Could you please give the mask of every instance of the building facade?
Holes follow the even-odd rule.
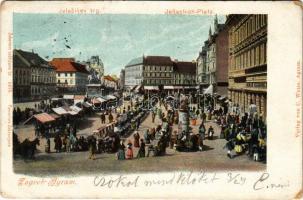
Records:
[[[89,73],[85,68],[85,66],[79,63],[75,62],[75,58],[55,58],[49,63],[55,68],[56,72],[56,79],[57,87],[60,92],[70,92],[81,93],[85,92],[86,88],[86,86],[88,83],[88,77]]]
[[[178,86],[196,86],[196,62],[189,62],[181,61],[179,62],[178,61],[174,62],[173,85]]]
[[[207,52],[207,46],[205,43],[203,47],[202,46],[202,51],[199,52],[199,55],[197,59],[196,60],[196,65],[197,63],[196,70],[196,82],[199,86],[202,90],[202,88],[206,88],[209,85],[207,80],[206,71]]]
[[[201,88],[206,88],[210,85],[213,85],[215,92],[222,96],[227,96],[228,86],[228,32],[227,27],[223,24],[219,24],[216,16],[214,20],[214,29],[213,33],[210,27],[209,32],[209,38],[205,41],[201,51],[197,59],[197,83]]]
[[[18,53],[18,50],[14,49],[13,54],[13,98],[14,102],[25,101],[31,99],[31,71],[30,64],[27,60],[22,57],[20,53]]]
[[[89,67],[95,71],[96,73],[96,75],[100,81],[101,79],[101,77],[104,76],[104,65],[100,57],[98,56],[91,56],[91,58],[89,60]]]
[[[124,89],[125,85],[125,71],[123,68],[120,72],[120,82],[119,87],[120,89]]]
[[[141,85],[143,80],[143,57],[139,57],[132,60],[125,66],[125,87],[129,87],[128,88],[138,85]]]
[[[19,64],[23,63],[24,66],[28,66],[30,73],[28,71],[24,74],[22,74],[23,78],[19,76],[21,79],[21,83],[26,83],[28,86],[28,81],[30,81],[30,90],[25,96],[30,95],[30,100],[38,100],[54,95],[56,92],[56,75],[55,70],[47,61],[42,58],[37,54],[33,52],[29,52],[21,50],[14,50],[14,54],[16,57],[16,70]],[[20,96],[24,96],[24,92],[23,94]],[[18,79],[16,83],[18,84]],[[18,96],[17,91],[16,95]],[[18,70],[15,72],[20,71]]]
[[[250,104],[256,105],[258,114],[266,118],[267,87],[267,55],[266,51],[267,47],[267,15],[228,15],[226,22],[229,28],[229,71],[228,75],[229,81],[228,95],[232,102],[239,105],[243,112],[248,112]]]
[[[170,57],[164,56],[147,56],[142,59],[144,59],[143,74],[143,85],[148,86],[172,85],[173,83],[173,78],[174,64]]]

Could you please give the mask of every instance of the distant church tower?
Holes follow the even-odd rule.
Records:
[[[214,24],[214,32],[217,33],[218,33],[218,20],[217,15],[215,15]]]

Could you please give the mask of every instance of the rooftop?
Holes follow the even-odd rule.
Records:
[[[89,74],[89,73],[85,68],[85,66],[79,63],[76,62],[75,63],[73,58],[55,58],[49,63],[54,67],[57,72],[79,72]]]

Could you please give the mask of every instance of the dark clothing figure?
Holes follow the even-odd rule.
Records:
[[[46,145],[45,150],[46,153],[50,153],[50,140],[48,137]]]
[[[101,113],[100,119],[101,117],[101,123],[104,124],[105,122],[105,117],[104,113]]]
[[[137,156],[137,158],[145,157],[145,144],[143,140],[144,139],[141,139],[141,143]]]
[[[56,135],[54,139],[56,153],[59,153],[61,151],[62,145],[62,141],[60,136],[58,135]]]
[[[155,119],[155,114],[156,113],[152,112],[152,123],[154,123]]]
[[[139,142],[140,136],[138,132],[137,131],[134,135],[134,147],[139,148],[140,147]]]
[[[113,121],[113,116],[110,112],[108,119],[109,119],[109,123],[112,123]]]
[[[208,139],[213,139],[214,131],[213,127],[211,125],[208,130]]]

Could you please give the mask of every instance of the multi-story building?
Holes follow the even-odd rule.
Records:
[[[96,76],[100,79],[98,80],[101,80],[101,77],[104,76],[104,65],[102,61],[99,57],[100,56],[91,56],[91,58],[89,60],[89,67],[93,69],[94,69],[94,71],[96,72]]]
[[[125,86],[132,86],[131,88],[135,88],[136,85],[136,91],[140,86],[144,86],[144,90],[168,90],[170,91],[182,89],[196,89],[196,61],[189,62],[173,60],[167,56],[144,56],[141,58],[135,59],[131,62],[125,68]],[[137,62],[132,62],[135,60]],[[137,79],[138,81],[134,81]]]
[[[173,84],[173,85],[180,86],[195,86],[196,84],[196,62],[193,62],[177,61],[175,62],[174,63]]]
[[[79,63],[75,62],[75,58],[53,58],[53,60],[49,63],[55,68],[56,72],[56,80],[58,89],[62,92],[77,92],[81,93],[85,92],[86,88],[86,86],[88,83],[88,77],[89,73],[85,68],[85,66]]]
[[[144,56],[143,61],[144,59],[143,74],[143,84],[146,86],[154,86],[169,85],[173,84],[173,79],[174,63],[171,59],[170,57],[164,56]]]
[[[29,93],[30,95],[32,100],[37,99],[42,99],[46,97],[54,95],[56,92],[56,75],[55,70],[47,61],[42,58],[37,54],[33,52],[29,52],[21,50],[14,50],[14,54],[16,57],[16,64],[18,65],[22,63],[30,69],[30,73],[22,75],[26,77],[20,79],[23,80],[27,80],[24,82],[28,83],[28,79],[30,79],[30,92],[25,95],[26,97]],[[21,63],[19,62],[17,61],[21,61]],[[16,68],[18,68],[17,65]]]
[[[243,112],[247,112],[251,104],[255,104],[257,108],[257,112],[265,118],[266,118],[267,87],[267,61],[266,57],[267,39],[267,15],[245,15],[235,14],[233,15],[228,15],[226,23],[228,27],[229,31],[229,71],[228,75],[229,81],[228,95],[232,102],[239,105]]]
[[[31,70],[30,65],[31,65],[27,60],[22,57],[20,53],[17,53],[21,50],[18,50],[14,49],[13,54],[13,96],[14,102],[29,100],[31,97],[31,84],[30,86],[31,80]]]
[[[120,73],[120,85],[119,83],[120,89],[124,89],[125,85],[125,71],[123,68]]]
[[[205,42],[206,60],[205,59],[206,65],[206,75],[205,80],[209,85],[213,85],[215,92],[222,96],[227,96],[228,82],[228,32],[227,27],[223,24],[219,24],[216,15],[214,22],[214,30],[213,34],[210,28],[209,33],[209,37],[207,42]]]
[[[205,88],[209,85],[208,80],[207,82],[206,69],[207,63],[206,65],[207,59],[207,45],[208,41],[205,41],[203,48],[202,46],[202,51],[199,52],[199,55],[197,59],[196,60],[196,65],[197,63],[196,70],[196,82],[198,85],[200,89]]]
[[[133,87],[137,85],[141,85],[143,80],[143,57],[139,57],[132,60],[125,66],[125,86],[129,88]]]
[[[110,94],[116,91],[117,89],[117,81],[113,77],[109,75],[106,75],[102,77],[101,83],[104,87],[104,93],[102,94]]]

